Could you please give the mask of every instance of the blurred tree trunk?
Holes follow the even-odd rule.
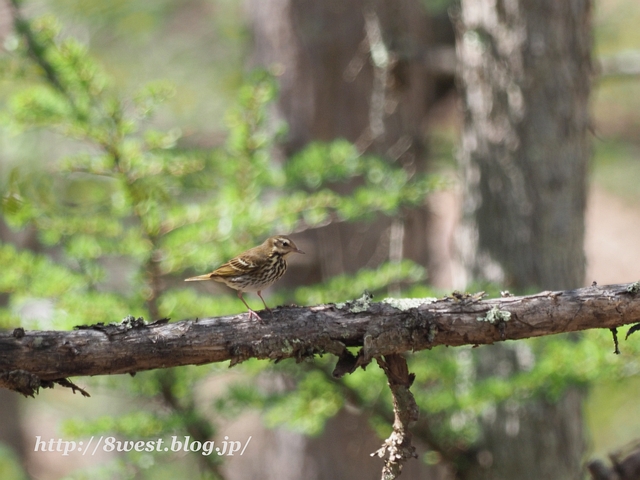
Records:
[[[461,6],[458,52],[461,86],[464,94],[465,122],[461,159],[464,168],[466,192],[463,212],[472,229],[465,251],[472,278],[496,279],[513,289],[565,289],[580,286],[584,280],[585,258],[583,245],[588,161],[590,153],[588,100],[591,76],[591,6],[589,0],[574,0],[563,2],[532,0],[503,1],[463,0]]]
[[[289,135],[283,147],[283,157],[290,155],[314,140],[327,141],[343,138],[355,143],[360,151],[379,154],[413,172],[425,169],[426,155],[424,123],[427,113],[442,89],[453,85],[453,76],[435,75],[425,60],[434,46],[454,41],[453,29],[445,13],[436,18],[429,16],[419,0],[330,0],[319,2],[308,0],[253,0],[249,6],[254,36],[254,64],[268,67],[278,75],[281,91],[275,114],[289,124]],[[424,209],[405,212],[403,217],[395,220],[379,218],[375,223],[356,225],[332,225],[316,230],[310,239],[317,245],[317,276],[315,281],[345,272],[353,272],[364,266],[373,267],[384,261],[407,257],[429,267],[428,247],[425,241],[429,227],[429,212]],[[334,186],[347,190],[351,186]]]
[[[253,64],[266,67],[279,76],[280,96],[274,114],[289,125],[289,133],[281,152],[283,159],[314,141],[328,141],[343,138],[355,143],[359,151],[378,154],[412,172],[421,171],[426,168],[425,118],[442,91],[453,86],[453,75],[436,74],[428,65],[427,54],[436,46],[447,43],[453,47],[455,38],[451,24],[445,12],[436,18],[428,14],[420,0],[328,0],[251,0],[249,4],[254,39]],[[307,232],[307,241],[315,243],[309,253],[315,256],[315,277],[307,280],[317,281],[364,267],[372,268],[386,261],[396,261],[408,257],[430,268],[428,241],[430,214],[426,208],[403,212],[401,219],[379,218],[371,223],[355,225],[335,224]],[[344,412],[340,419],[330,419],[321,441],[295,437],[296,451],[306,458],[294,460],[295,464],[316,466],[311,471],[305,470],[305,478],[376,478],[382,466],[378,458],[371,459],[363,451],[377,444],[361,432],[355,437],[346,425],[355,422],[366,424],[364,417],[358,418]],[[405,478],[439,478],[441,474],[421,462],[409,462],[402,473]],[[352,185],[333,185],[348,192]],[[300,274],[288,278],[301,278]]]
[[[591,74],[591,1],[518,0],[512,1],[462,0],[457,20],[459,81],[463,97],[465,120],[460,160],[463,168],[465,191],[461,247],[468,279],[491,279],[511,289],[567,289],[584,285],[585,259],[583,245],[588,161],[590,156],[588,103]],[[578,479],[585,445],[582,427],[581,392],[571,388],[556,404],[538,400],[522,404],[507,402],[482,419],[483,429],[477,450],[460,476],[465,479]],[[496,345],[476,351],[478,377],[511,374],[522,368],[518,345]]]

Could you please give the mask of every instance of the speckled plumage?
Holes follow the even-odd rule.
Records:
[[[282,235],[278,235],[269,238],[262,244],[244,252],[225,263],[209,274],[188,278],[184,281],[199,281],[212,280],[223,283],[238,292],[238,296],[249,309],[250,315],[260,319],[257,313],[250,308],[242,296],[243,292],[257,292],[267,310],[271,311],[261,295],[261,291],[277,281],[286,271],[287,267],[286,256],[292,253],[303,253],[295,244],[289,237]]]

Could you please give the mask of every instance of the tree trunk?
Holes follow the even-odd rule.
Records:
[[[590,153],[588,102],[591,72],[591,3],[587,0],[518,0],[512,1],[462,0],[458,23],[458,41],[459,81],[464,100],[465,122],[460,158],[465,180],[464,220],[461,247],[468,279],[491,279],[515,290],[574,288],[583,284],[585,265],[583,242],[588,158]],[[483,431],[475,458],[461,476],[466,479],[500,479],[577,478],[585,446],[581,413],[581,393],[571,388],[556,405],[540,400],[521,405],[507,402],[483,419]],[[504,345],[480,349],[477,353],[478,377],[496,375],[506,364],[513,373],[519,369],[515,350]]]
[[[590,153],[588,101],[591,75],[590,49],[591,7],[589,0],[554,1],[520,0],[514,2],[479,0],[463,0],[461,10],[458,49],[460,80],[465,102],[465,124],[461,156],[467,191],[463,211],[477,235],[473,235],[465,251],[474,255],[466,263],[473,268],[473,278],[504,278],[504,285],[516,289],[534,288],[555,289],[574,288],[583,284],[585,259],[583,247],[587,168]]]

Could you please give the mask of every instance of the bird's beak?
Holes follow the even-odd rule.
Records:
[[[305,252],[301,250],[296,248],[294,251],[295,252],[301,254],[305,254]]]

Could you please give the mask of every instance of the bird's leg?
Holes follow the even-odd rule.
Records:
[[[258,296],[260,297],[266,309],[273,315],[273,312],[267,305],[261,294],[261,291],[257,291]]]
[[[249,321],[253,315],[254,316],[255,316],[258,321],[262,320],[260,316],[253,310],[251,309],[244,299],[242,295],[243,291],[238,290],[238,296],[248,309],[250,315],[249,317]]]

